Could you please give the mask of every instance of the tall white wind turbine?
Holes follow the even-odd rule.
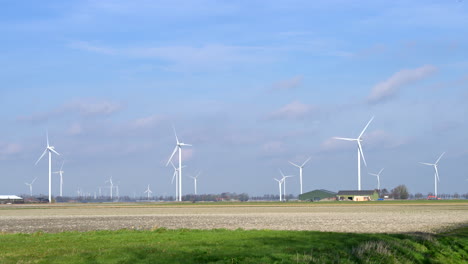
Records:
[[[369,174],[377,177],[377,181],[378,183],[377,188],[380,192],[380,175],[384,169],[383,167],[379,172],[380,173],[374,174],[376,173],[369,173]]]
[[[55,174],[59,174],[60,176],[60,196],[62,197],[63,180],[63,172],[64,174],[63,168],[64,162],[63,160],[61,167],[59,171],[54,172]]]
[[[144,193],[148,194],[147,195],[147,200],[150,200],[150,194],[152,194],[152,191],[150,189],[150,185],[148,185],[147,188]]]
[[[179,179],[178,184],[178,201],[182,201],[182,154],[182,147],[187,146],[192,146],[191,144],[187,144],[180,142],[179,141],[176,132],[175,128],[174,127],[174,132],[176,140],[176,146],[169,159],[167,163],[166,164],[167,167],[169,163],[170,163],[176,152],[178,151],[179,158],[178,179]]]
[[[286,193],[286,179],[291,177],[295,177],[293,175],[289,175],[285,176],[281,170],[279,170],[282,176],[282,179],[281,179],[283,183],[283,194],[285,202],[287,200]]]
[[[300,178],[300,194],[303,194],[303,185],[302,181],[303,182],[302,178],[303,168],[306,164],[311,158],[310,156],[302,165],[298,165],[290,161],[288,162],[294,166],[299,168],[300,176],[299,174]]]
[[[281,180],[279,180],[275,178],[273,179],[278,182],[279,186],[279,200],[281,203],[282,199],[282,187],[283,179]]]
[[[194,181],[194,190],[196,196],[197,194],[197,182],[198,178],[201,173],[200,171],[196,176],[192,177],[194,176],[190,176]]]
[[[373,120],[374,118],[374,116],[373,116],[361,132],[358,137],[359,138],[348,138],[334,137],[335,139],[349,141],[356,141],[357,143],[357,151],[358,163],[358,190],[361,190],[361,156],[363,160],[366,167],[367,167],[367,164],[364,156],[362,147],[361,143],[362,141],[362,137],[368,127]]]
[[[33,179],[31,183],[25,183],[28,187],[29,185],[30,195],[31,197],[32,195],[32,187],[34,182],[36,181],[37,177]]]
[[[52,152],[58,155],[61,155],[56,151],[54,146],[50,146],[49,143],[48,132],[46,132],[47,144],[47,145],[44,151],[37,161],[36,161],[35,165],[39,164],[38,163],[43,157],[46,153],[48,153],[49,163],[49,203],[53,202],[52,201],[51,196],[51,184],[52,176],[51,178],[52,170],[52,161],[51,154]]]
[[[441,180],[439,178],[438,167],[438,163],[442,157],[445,153],[446,152],[443,152],[436,161],[436,162],[432,164],[433,163],[428,163],[420,162],[420,164],[428,165],[429,166],[433,166],[435,171],[434,179],[435,189],[435,195],[437,198],[437,182]]]

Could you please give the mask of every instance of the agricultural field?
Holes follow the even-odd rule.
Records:
[[[167,204],[156,203],[140,204],[64,204],[42,205],[0,205],[0,231],[6,233],[18,233],[80,231],[111,230],[127,229],[148,230],[159,228],[176,229],[236,229],[241,228],[247,230],[260,229],[281,230],[297,230],[360,233],[400,233],[419,232],[434,233],[468,223],[468,202],[464,201],[450,202],[439,201],[429,202],[408,202],[397,203],[393,202],[367,203],[338,202],[330,203],[243,203],[231,204],[227,203]]]
[[[0,263],[308,263],[468,263],[468,202],[421,201],[417,202],[353,203],[206,203],[96,204],[10,205],[0,205]]]

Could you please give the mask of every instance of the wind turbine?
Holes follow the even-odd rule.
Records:
[[[192,146],[191,144],[187,144],[180,142],[179,141],[176,132],[175,128],[174,127],[174,132],[176,140],[176,146],[169,159],[167,163],[166,162],[166,166],[168,166],[176,152],[178,151],[179,157],[178,180],[179,178],[178,185],[178,201],[182,201],[182,147],[185,146]]]
[[[43,157],[48,151],[49,165],[49,203],[53,202],[52,201],[51,196],[51,185],[52,163],[51,154],[52,152],[58,155],[61,155],[56,151],[54,146],[50,146],[49,144],[48,131],[46,132],[47,144],[46,148],[42,154],[36,162],[35,164],[36,166]]]
[[[114,186],[113,184],[112,177],[110,177],[108,181],[105,181],[105,183],[109,183],[110,185],[110,198],[112,201],[113,195],[113,190]]]
[[[383,167],[379,172],[380,173],[375,174],[373,173],[369,173],[369,174],[377,177],[378,184],[378,188],[377,188],[380,192],[380,175],[384,169]]]
[[[275,178],[273,179],[278,182],[279,186],[279,200],[281,203],[282,199],[282,187],[283,179],[281,180],[279,180]]]
[[[193,180],[194,178],[194,187],[195,195],[197,195],[197,181],[198,177],[201,173],[200,171],[196,176],[192,177],[194,176],[190,176]]]
[[[150,195],[152,192],[150,189],[150,185],[148,185],[147,188],[144,193],[147,193],[147,199],[150,200]]]
[[[427,165],[429,166],[433,166],[435,170],[434,180],[435,186],[435,195],[437,198],[437,182],[440,181],[439,176],[438,169],[437,165],[440,160],[445,153],[444,151],[439,157],[434,164],[430,163],[418,162],[421,164]]]
[[[30,191],[30,195],[32,198],[32,186],[35,181],[37,178],[38,177],[34,178],[32,182],[30,183],[24,183],[28,186],[29,186]]]
[[[362,147],[361,143],[362,141],[362,137],[364,133],[374,118],[374,116],[373,116],[361,132],[358,137],[359,138],[348,138],[334,137],[335,139],[349,141],[356,141],[357,143],[358,150],[357,154],[358,160],[358,190],[361,190],[361,156],[363,160],[366,167],[367,167],[367,164],[364,156]]]
[[[60,195],[62,198],[62,194],[63,180],[63,172],[64,174],[63,168],[64,162],[63,160],[62,165],[59,171],[54,172],[55,174],[59,174],[60,176]]]
[[[299,168],[300,172],[300,194],[303,194],[303,189],[302,178],[302,174],[303,168],[306,164],[311,158],[310,156],[302,165],[298,165],[290,161],[288,162],[294,166]]]
[[[283,183],[283,193],[285,201],[287,200],[286,195],[286,178],[293,177],[293,175],[289,175],[285,176],[281,170],[279,170],[282,176],[282,179],[281,179]]]

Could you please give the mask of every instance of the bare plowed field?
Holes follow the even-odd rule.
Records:
[[[221,206],[203,205],[165,205],[161,206],[156,204],[140,205],[123,204],[119,205],[110,204],[84,205],[0,205],[0,232],[20,232],[27,233],[40,231],[47,232],[78,231],[132,229],[150,229],[162,227],[173,229],[179,228],[200,229],[212,229],[217,228],[238,229],[311,230],[321,231],[340,232],[403,233],[408,232],[436,232],[452,226],[468,224],[468,203],[452,204],[396,204],[379,205],[350,203],[346,204],[316,204],[282,205],[238,205],[234,206],[226,205]]]

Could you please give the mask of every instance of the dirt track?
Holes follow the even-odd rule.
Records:
[[[265,206],[261,205],[249,206],[228,206],[195,205],[160,206],[156,204],[146,205],[115,205],[111,204],[87,205],[4,205],[0,206],[0,231],[29,233],[38,231],[51,232],[130,229],[150,229],[159,227],[174,228],[207,229],[219,228],[238,229],[310,230],[340,232],[404,233],[409,232],[435,232],[455,225],[468,224],[468,203],[428,205],[424,204],[384,205],[354,204],[309,204],[289,206]]]

